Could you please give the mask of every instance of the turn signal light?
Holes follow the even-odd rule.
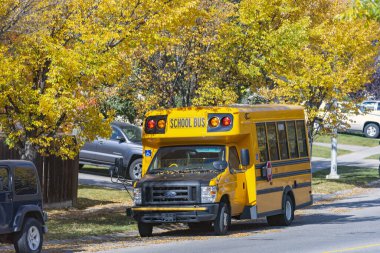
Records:
[[[165,120],[162,119],[158,121],[157,124],[158,128],[162,129],[165,128],[165,124],[166,124]]]
[[[212,117],[209,121],[209,125],[212,127],[216,127],[219,126],[220,121],[218,117]]]
[[[230,117],[226,116],[227,117],[223,117],[221,121],[221,122],[223,126],[227,126],[231,125],[231,121],[232,122]]]
[[[148,130],[149,129],[154,129],[156,125],[156,122],[153,120],[149,120],[147,123]]]

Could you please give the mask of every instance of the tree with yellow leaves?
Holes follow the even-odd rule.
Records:
[[[107,94],[107,88],[122,83],[131,71],[131,56],[140,45],[151,45],[157,40],[158,34],[165,27],[178,25],[181,18],[189,14],[189,10],[198,1],[160,0],[156,1],[144,0],[106,0],[102,1],[92,0],[85,1],[69,0],[5,0],[0,7],[0,104],[1,109],[0,124],[9,146],[17,149],[23,159],[33,160],[37,152],[71,158],[75,156],[84,142],[108,134],[110,130],[109,123],[113,117],[105,119],[99,110],[99,103]]]
[[[236,87],[247,87],[271,101],[304,105],[307,113],[310,134],[314,133],[313,129],[317,120],[322,117],[327,129],[336,125],[344,119],[344,113],[328,113],[331,108],[320,106],[324,103],[328,104],[334,101],[349,101],[341,105],[347,109],[352,109],[355,102],[350,100],[350,94],[359,91],[369,79],[374,70],[375,57],[380,47],[376,42],[380,35],[379,26],[373,22],[356,19],[349,20],[340,18],[340,15],[346,12],[350,6],[346,1],[317,0],[313,1],[292,1],[284,0],[262,1],[242,0],[239,5],[239,11],[234,23],[227,24],[223,35],[226,39],[220,55],[225,59],[230,54],[229,61],[225,68],[229,71],[236,69],[235,73],[243,77],[247,82],[242,84],[232,83]],[[231,53],[238,50],[233,48],[239,49],[238,53]]]

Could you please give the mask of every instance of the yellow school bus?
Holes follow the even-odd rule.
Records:
[[[243,219],[254,219],[266,217],[269,225],[290,225],[294,218],[294,210],[312,204],[311,185],[311,170],[304,110],[301,106],[279,105],[236,105],[225,107],[193,107],[151,111],[146,116],[143,128],[143,176],[134,186],[134,206],[128,210],[129,214],[137,220],[140,236],[152,236],[152,229],[154,225],[165,223],[187,223],[190,229],[205,229],[212,226],[216,234],[221,235],[227,233],[232,218]]]

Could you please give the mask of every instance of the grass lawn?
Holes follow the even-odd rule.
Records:
[[[374,159],[378,160],[380,158],[380,154],[376,154],[365,158],[366,159]]]
[[[365,188],[368,183],[379,179],[379,174],[378,169],[374,169],[354,167],[340,166],[338,168],[338,173],[340,176],[340,180],[327,180],[326,175],[330,173],[330,169],[320,171],[313,173],[313,177],[312,184],[313,193],[324,194],[329,194],[334,193],[338,191],[347,190],[357,187]]]
[[[77,207],[64,210],[52,210],[48,211],[49,219],[47,224],[49,231],[46,236],[48,240],[61,239],[72,239],[79,238],[86,236],[102,235],[128,231],[137,229],[133,220],[126,217],[125,210],[126,206],[132,205],[131,199],[126,191],[86,186],[80,186],[78,193],[78,203]]]
[[[313,145],[312,156],[315,157],[330,158],[331,156],[331,151],[330,147],[325,147],[321,146]],[[352,151],[341,149],[338,148],[338,156],[341,155],[352,153]]]
[[[350,134],[338,134],[338,145],[340,144],[344,144],[361,146],[374,147],[379,145],[379,139],[374,139],[363,137],[365,136]],[[331,137],[328,135],[324,135],[320,136],[317,136],[314,141],[317,142],[327,143],[331,143]]]

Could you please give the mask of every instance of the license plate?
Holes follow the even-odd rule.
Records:
[[[165,222],[175,222],[176,220],[176,216],[175,214],[167,213],[163,213],[162,216],[162,221]]]

